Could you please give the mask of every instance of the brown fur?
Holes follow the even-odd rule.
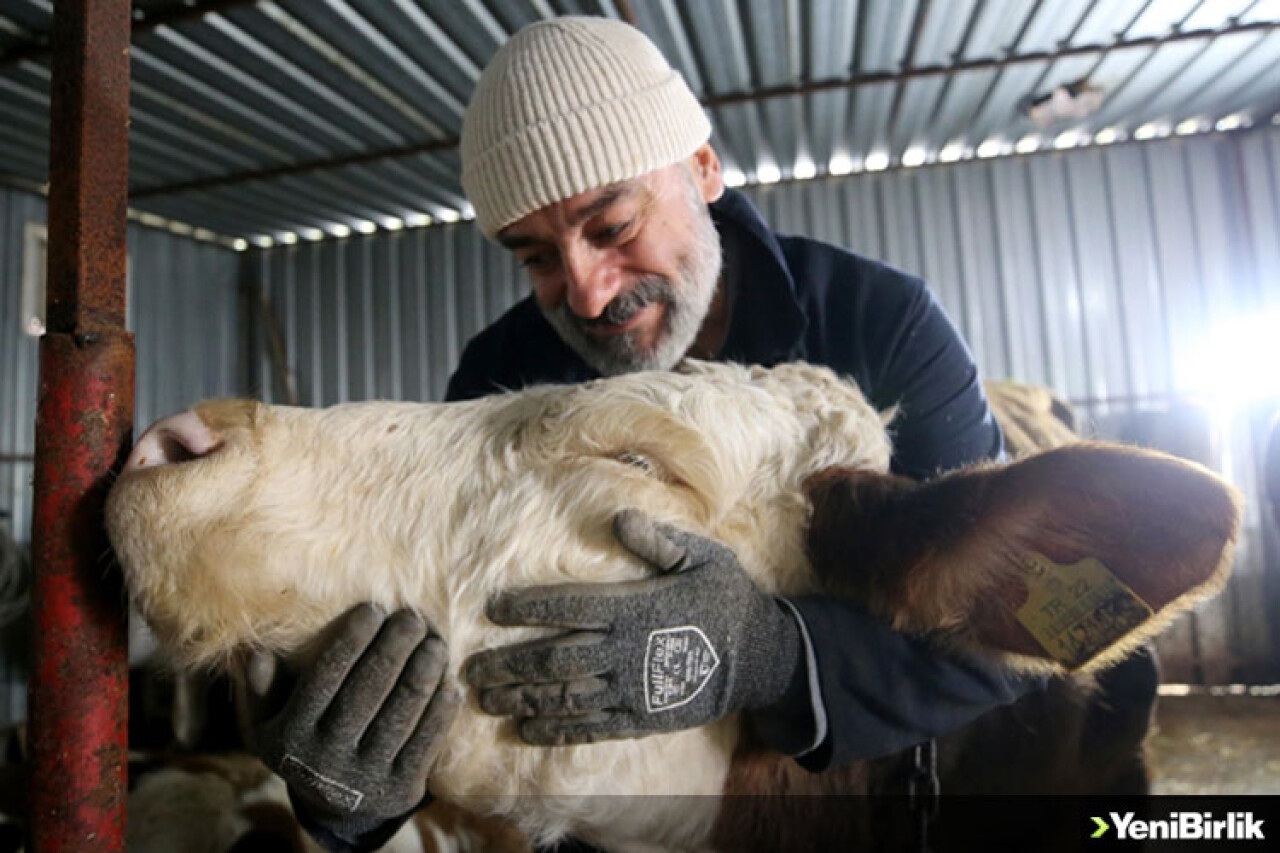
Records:
[[[1049,657],[1014,616],[1028,594],[1023,577],[1028,556],[1036,553],[1064,566],[1092,556],[1100,561],[1154,610],[1156,617],[1088,664],[1094,666],[1117,660],[1164,626],[1163,611],[1212,594],[1225,582],[1240,518],[1238,494],[1206,469],[1162,454],[1080,442],[1008,465],[969,469],[921,485],[900,477],[836,468],[809,479],[807,489],[815,510],[807,544],[811,561],[835,593],[853,596],[902,629],[916,632],[951,631],[969,648],[1025,655],[1024,669]]]

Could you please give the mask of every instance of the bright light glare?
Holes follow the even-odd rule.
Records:
[[[362,234],[371,234],[377,232],[377,224],[368,220],[357,220],[353,225],[354,230]]]
[[[445,208],[439,209],[438,218],[445,223],[455,223],[459,221],[461,217],[460,213],[456,210]]]
[[[867,171],[874,172],[885,170],[888,166],[890,161],[887,152],[881,151],[873,151],[867,155],[864,162],[864,166]]]
[[[1076,130],[1069,130],[1061,133],[1056,136],[1053,143],[1055,148],[1060,150],[1074,147],[1081,143],[1083,136]]]
[[[397,217],[389,217],[383,217],[380,221],[383,228],[389,231],[396,231],[404,229],[405,221]]]
[[[1004,141],[998,137],[992,137],[982,142],[977,148],[976,153],[979,158],[987,159],[999,156],[1002,152],[1004,145]]]
[[[779,169],[775,164],[769,163],[763,163],[758,166],[756,174],[758,182],[762,184],[772,184],[778,182],[781,178],[781,173]]]
[[[1098,145],[1109,145],[1115,143],[1119,138],[1119,132],[1117,128],[1113,127],[1107,127],[1098,131],[1094,138],[1094,142]]]
[[[324,232],[318,228],[304,228],[299,231],[301,237],[309,241],[318,241],[324,238]]]
[[[850,174],[854,168],[854,163],[852,159],[848,154],[842,153],[835,153],[830,159],[828,165],[828,174],[835,176],[841,176]]]
[[[814,178],[817,173],[816,165],[811,158],[802,156],[798,158],[793,168],[793,178],[797,180],[806,180]]]
[[[1039,136],[1035,134],[1030,134],[1019,139],[1015,145],[1015,151],[1020,154],[1026,154],[1035,152],[1039,148],[1041,140]]]
[[[287,245],[292,245],[298,243],[298,234],[291,232],[282,232],[277,237],[277,241],[282,244]]]
[[[1134,138],[1138,140],[1149,140],[1154,138],[1168,136],[1171,129],[1167,122],[1149,122],[1142,125],[1135,130],[1133,134]]]
[[[952,142],[943,147],[938,156],[939,161],[945,163],[951,163],[959,161],[964,156],[964,149],[962,144],[958,142]]]
[[[722,175],[725,185],[731,188],[736,188],[745,185],[746,181],[746,174],[741,170],[734,167],[727,167],[723,169]]]
[[[236,252],[245,252],[248,248],[248,242],[242,238],[234,240],[233,247]]]
[[[1187,389],[1217,398],[1225,408],[1233,408],[1255,401],[1280,395],[1280,372],[1275,368],[1280,362],[1280,336],[1275,333],[1280,327],[1280,311],[1267,314],[1237,317],[1221,324],[1209,332],[1188,362]]]
[[[349,237],[353,229],[346,225],[341,223],[335,223],[329,226],[329,230],[332,235],[339,238]]]
[[[1174,129],[1174,133],[1181,136],[1192,135],[1202,131],[1205,127],[1205,123],[1203,119],[1197,117],[1185,119],[1177,124]]]
[[[419,212],[409,213],[405,218],[406,224],[411,227],[423,227],[429,225],[432,221],[432,217],[427,214]]]
[[[1245,118],[1243,114],[1238,113],[1225,116],[1217,121],[1214,126],[1217,131],[1229,131],[1239,129],[1245,125]]]
[[[925,163],[927,156],[926,150],[923,147],[916,146],[908,148],[902,155],[901,160],[903,167],[910,168],[917,167]]]

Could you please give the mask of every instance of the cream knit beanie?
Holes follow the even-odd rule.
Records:
[[[481,75],[464,116],[461,138],[462,184],[483,233],[490,238],[507,225],[543,207],[576,194],[640,176],[688,157],[710,138],[711,126],[699,103],[678,72],[673,71],[657,48],[642,32],[622,22],[604,18],[568,16],[535,23],[520,30],[497,51]]]

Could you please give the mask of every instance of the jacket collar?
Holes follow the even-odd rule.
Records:
[[[768,366],[803,357],[803,339],[808,323],[796,293],[796,286],[777,237],[745,195],[727,187],[721,198],[711,205],[711,213],[721,237],[725,259],[725,280],[733,294],[730,328],[720,355],[723,360]]]

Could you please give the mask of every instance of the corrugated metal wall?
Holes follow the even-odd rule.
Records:
[[[206,397],[238,394],[237,254],[233,251],[155,229],[132,225],[129,230],[130,286],[130,328],[136,332],[137,373],[135,423],[140,430],[157,416],[185,408],[189,403]],[[25,334],[21,328],[24,234],[28,223],[45,223],[45,200],[36,195],[0,188],[0,457],[14,461],[0,461],[0,508],[10,516],[0,521],[20,544],[29,542],[30,532],[38,366],[38,340]],[[20,623],[0,631],[0,727],[26,717],[25,630]]]
[[[748,193],[778,230],[813,235],[925,276],[960,327],[987,375],[1043,383],[1103,414],[1120,405],[1207,390],[1193,360],[1210,331],[1233,316],[1280,312],[1280,130],[1210,135],[746,188]],[[482,240],[469,223],[254,251],[250,263],[278,317],[303,403],[318,405],[370,397],[433,399],[441,394],[460,347],[474,332],[524,294],[526,285],[508,254]],[[263,364],[257,381],[269,389],[270,367]]]
[[[211,396],[239,393],[237,298],[238,255],[229,249],[151,228],[131,224],[129,231],[130,288],[129,327],[136,332],[137,368],[135,422],[140,429],[157,416],[184,409],[188,403]],[[0,188],[0,457],[28,457],[33,454],[39,341],[23,333],[20,319],[25,227],[29,223],[45,223],[45,199],[27,193]],[[32,466],[31,462],[0,462],[0,508],[12,516],[6,523],[20,543],[29,539]]]
[[[1273,652],[1280,623],[1280,537],[1263,513],[1257,485],[1257,449],[1276,400],[1258,402],[1228,417],[1197,402],[1205,379],[1195,360],[1211,329],[1235,316],[1280,316],[1280,131],[1269,130],[1220,134],[747,188],[748,193],[778,230],[810,234],[924,275],[962,329],[986,375],[1047,384],[1076,403],[1088,432],[1182,452],[1226,473],[1248,496],[1248,514],[1230,590],[1161,641],[1168,679],[1216,683],[1280,678]],[[520,272],[507,253],[485,242],[468,223],[254,251],[247,259],[249,279],[261,284],[277,323],[280,345],[301,403],[315,406],[364,398],[438,399],[465,340],[526,292]],[[264,357],[252,381],[270,399],[285,400],[284,375]],[[268,353],[270,322],[256,328],[257,352]]]

